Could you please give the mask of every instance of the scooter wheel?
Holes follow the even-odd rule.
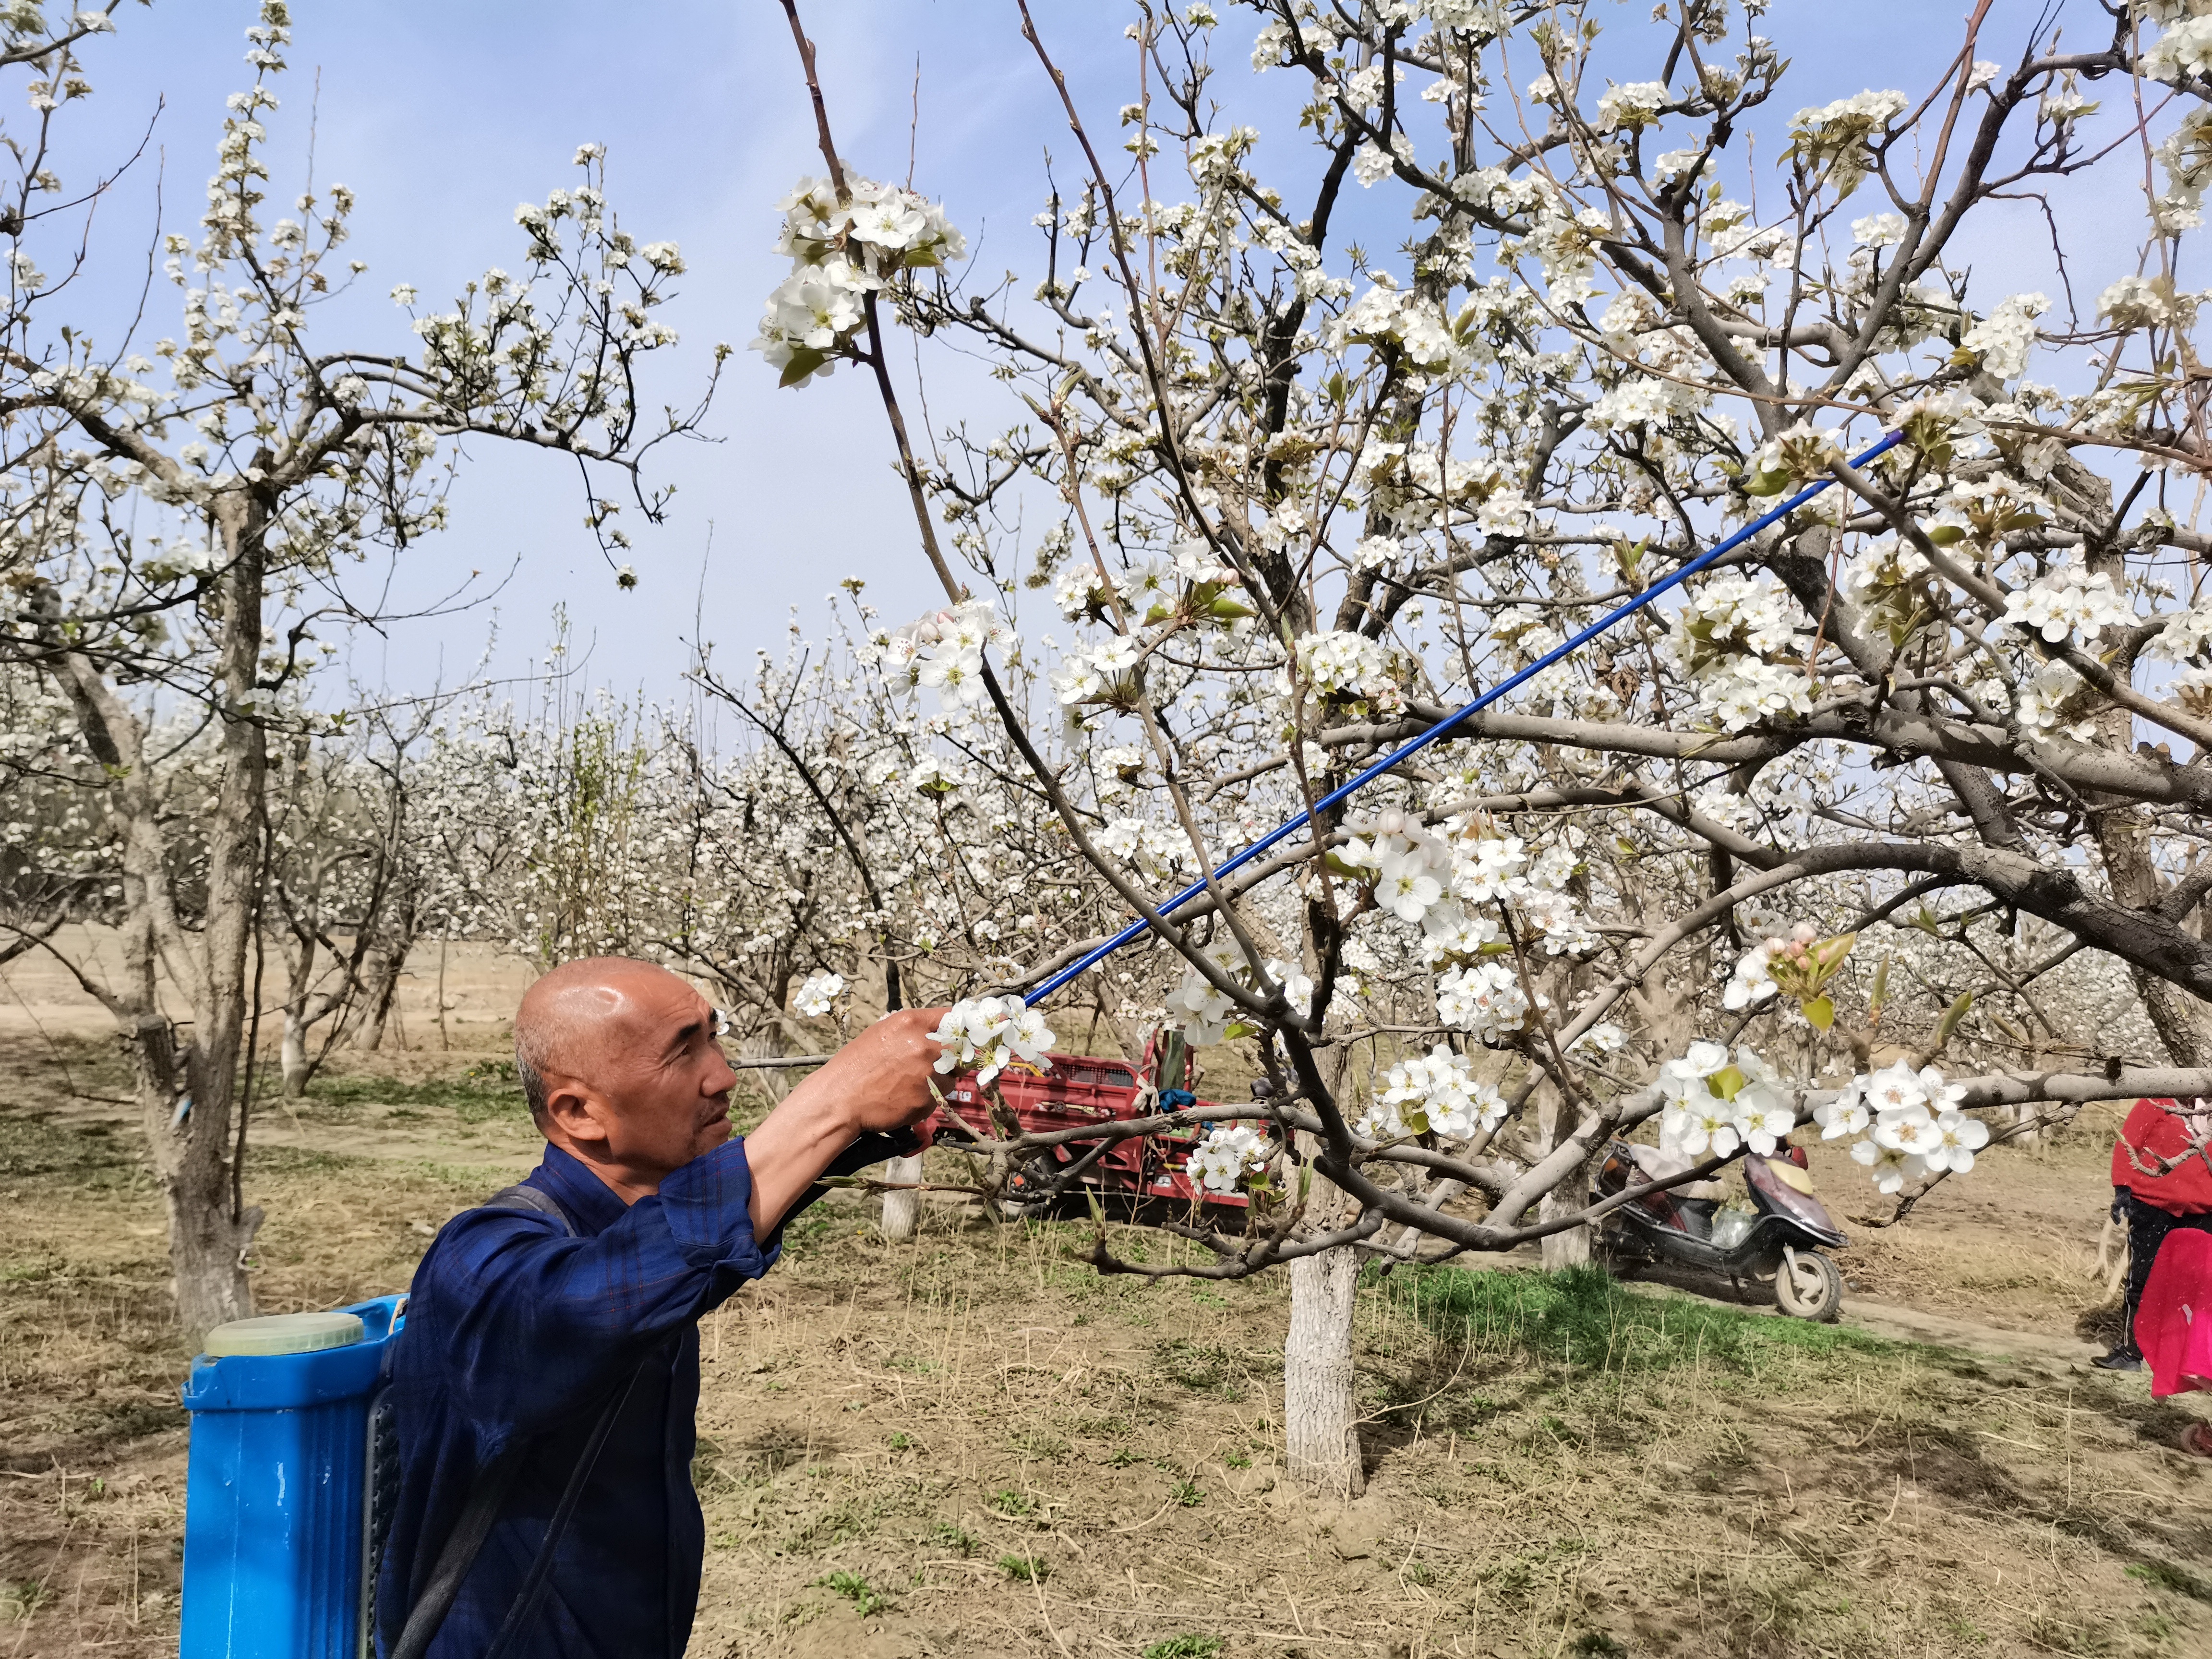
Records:
[[[1821,1322],[1835,1322],[1840,1316],[1844,1287],[1841,1272],[1832,1258],[1814,1249],[1798,1249],[1778,1267],[1775,1281],[1776,1302],[1782,1312],[1791,1316]]]

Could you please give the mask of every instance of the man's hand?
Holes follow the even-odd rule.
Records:
[[[800,1105],[804,1110],[825,1112],[846,1123],[853,1135],[869,1131],[885,1132],[908,1127],[928,1114],[936,1103],[928,1085],[940,1048],[929,1036],[942,1023],[945,1009],[909,1009],[880,1018],[793,1090],[783,1106]]]
[[[929,1085],[940,1047],[929,1037],[942,1022],[944,1009],[903,1010],[875,1023],[796,1087],[746,1139],[746,1156],[753,1182],[751,1212],[756,1235],[765,1238],[798,1197],[860,1133],[896,1130],[921,1121],[936,1104]]]

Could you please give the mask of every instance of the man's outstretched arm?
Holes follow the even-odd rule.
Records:
[[[872,1025],[793,1089],[745,1139],[745,1157],[751,1173],[750,1216],[756,1237],[768,1239],[800,1195],[861,1133],[899,1130],[921,1120],[936,1103],[928,1085],[940,1048],[929,1036],[941,1023],[943,1009],[913,1009],[890,1015]]]

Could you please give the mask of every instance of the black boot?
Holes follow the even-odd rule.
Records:
[[[2142,1370],[2145,1363],[2140,1353],[2124,1349],[2116,1349],[2109,1352],[2094,1358],[2088,1363],[2096,1368],[2113,1371],[2134,1371]]]

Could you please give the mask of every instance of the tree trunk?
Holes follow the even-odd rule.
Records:
[[[398,981],[404,972],[406,951],[394,941],[386,940],[375,949],[369,963],[365,982],[361,1022],[353,1042],[360,1049],[375,1051],[382,1046]]]
[[[1554,1272],[1589,1263],[1592,1259],[1592,1235],[1589,1225],[1578,1225],[1544,1236],[1539,1243],[1543,1269]],[[1538,1130],[1540,1143],[1546,1152],[1556,1148],[1571,1134],[1576,1116],[1549,1083],[1540,1085],[1537,1095]],[[1547,1220],[1577,1211],[1584,1206],[1587,1182],[1585,1172],[1577,1170],[1538,1201],[1538,1219]]]
[[[1285,1353],[1285,1461],[1288,1475],[1309,1493],[1349,1501],[1364,1492],[1364,1476],[1357,1431],[1354,1389],[1353,1333],[1359,1258],[1357,1250],[1344,1246],[1291,1262],[1291,1302]]]
[[[283,1092],[287,1098],[296,1099],[304,1097],[311,1070],[307,1052],[306,1029],[292,1008],[285,1009],[280,1054]]]
[[[314,908],[311,900],[308,925],[295,941],[296,953],[288,952],[288,980],[283,1011],[283,1020],[280,1049],[282,1085],[284,1097],[295,1100],[304,1097],[312,1068],[307,1056],[308,1012],[317,945],[312,929]]]
[[[2144,809],[2098,798],[2090,804],[2110,808],[2092,816],[2096,842],[2115,898],[2132,909],[2155,909],[2168,889],[2152,857],[2149,844],[2150,823]],[[2212,1009],[2188,990],[2137,966],[2130,970],[2146,1014],[2175,1066],[2191,1069],[2212,1063]],[[2110,514],[2110,485],[2068,457],[2053,475]],[[2127,753],[2133,745],[2134,715],[2115,706],[2096,716],[2101,743],[2115,753]],[[2087,568],[2112,577],[2117,591],[2126,592],[2127,574],[2119,551],[2108,546],[2087,548]],[[2099,647],[2110,653],[2118,643],[2122,630],[2109,627],[2100,633]],[[2124,679],[2133,669],[2132,655],[2117,662],[2116,670]],[[2190,918],[2176,917],[2185,927]]]
[[[1311,1495],[1347,1501],[1361,1495],[1364,1484],[1356,1419],[1353,1340],[1359,1254],[1351,1247],[1340,1247],[1291,1262],[1291,1310],[1284,1356],[1285,1465],[1291,1480]],[[1301,1131],[1297,1138],[1310,1177],[1306,1211],[1312,1225],[1325,1230],[1342,1224],[1350,1201],[1310,1164],[1322,1145],[1316,1137]],[[1340,1060],[1331,1082],[1340,1096],[1346,1067]]]
[[[885,1192],[883,1198],[881,1224],[884,1237],[890,1242],[902,1242],[914,1238],[918,1231],[921,1195],[918,1190]],[[884,1179],[892,1182],[920,1182],[922,1178],[922,1158],[917,1157],[892,1158],[884,1165]]]
[[[185,1052],[185,1083],[192,1098],[181,1130],[165,1134],[176,1155],[167,1169],[157,1152],[156,1165],[167,1195],[179,1319],[195,1347],[212,1326],[252,1313],[252,1298],[243,1256],[261,1221],[261,1211],[243,1206],[234,1159],[243,1155],[243,1124],[231,1139],[248,992],[247,957],[264,873],[259,836],[267,787],[266,734],[256,710],[264,611],[265,502],[249,497],[221,521],[229,565],[222,582],[220,736],[222,770],[207,823],[206,906],[191,1040]],[[142,1072],[147,1069],[148,1028],[141,1024]],[[142,1101],[155,1116],[162,1110],[142,1089]]]

